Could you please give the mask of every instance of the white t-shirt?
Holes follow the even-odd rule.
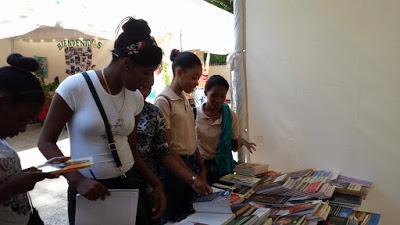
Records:
[[[27,193],[22,193],[13,196],[9,199],[0,203],[0,225],[24,225],[28,223],[31,213],[31,209],[28,198]],[[13,175],[21,171],[20,159],[15,151],[9,146],[5,140],[0,139],[0,184],[4,182],[8,177]]]
[[[67,124],[70,141],[72,158],[87,157],[92,156],[94,164],[91,168],[97,179],[106,179],[119,176],[120,172],[116,166],[113,158],[108,147],[108,143],[104,123],[88,86],[81,73],[70,76],[62,82],[56,91],[65,101],[74,113],[71,119]],[[118,154],[121,161],[124,172],[132,168],[134,161],[132,153],[129,145],[127,136],[133,132],[135,125],[135,116],[139,114],[143,108],[144,102],[142,94],[138,91],[131,91],[125,88],[117,95],[112,95],[108,94],[101,84],[95,72],[96,71],[86,71],[91,79],[108,118],[112,131],[116,145]],[[80,172],[87,177],[92,177],[88,169],[84,169]],[[122,108],[121,113],[117,112]]]

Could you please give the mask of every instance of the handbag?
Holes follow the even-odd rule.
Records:
[[[30,217],[27,225],[44,225],[44,223],[40,217],[40,216],[37,210],[35,209],[37,208],[32,208],[32,213]]]
[[[44,223],[42,219],[41,219],[39,214],[37,210],[33,207],[31,199],[29,194],[27,194],[28,199],[30,207],[31,207],[32,211],[32,213],[31,214],[28,222],[27,225],[44,225]]]

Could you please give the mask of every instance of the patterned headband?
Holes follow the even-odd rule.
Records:
[[[123,57],[127,57],[132,55],[137,54],[142,50],[146,48],[147,44],[146,41],[139,41],[139,42],[117,49],[112,50],[112,54],[116,57],[118,58]],[[152,36],[151,38],[151,45],[156,46],[158,46],[154,38]]]

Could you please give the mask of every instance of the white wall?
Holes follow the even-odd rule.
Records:
[[[10,54],[11,50],[11,41],[8,39],[0,39],[0,67],[9,65],[7,63],[7,56]]]
[[[57,45],[58,42],[31,42],[19,40],[14,41],[14,51],[21,54],[25,56],[40,56],[48,58],[48,74],[49,76],[46,82],[52,82],[55,76],[59,76],[61,82],[67,75],[65,72],[66,66],[64,55],[64,50],[58,50]],[[93,48],[93,57],[92,64],[95,64],[97,69],[101,68],[107,65],[111,60],[111,52],[110,52],[113,48],[113,41],[104,40],[100,42],[104,43],[100,49]],[[3,52],[0,52],[1,59],[3,56]],[[7,54],[4,55],[7,57]]]
[[[398,212],[400,212],[400,24],[400,0],[303,0],[299,1],[279,0],[246,0],[246,40],[250,135],[259,145],[258,152],[252,157],[253,161],[269,162],[272,168],[285,171],[311,167],[336,171],[349,175],[369,179],[375,182],[375,186],[365,202],[364,209],[383,213],[382,225],[398,225]]]

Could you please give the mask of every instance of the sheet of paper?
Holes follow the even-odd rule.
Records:
[[[186,218],[185,220],[181,221],[181,223],[185,224],[191,222],[195,224],[198,223],[213,225],[220,225],[225,224],[234,218],[234,214],[214,213],[194,213]]]
[[[111,189],[110,191],[111,195],[104,200],[91,201],[83,197],[84,196],[77,195],[76,200],[76,208],[75,225],[108,225],[112,224],[125,225],[135,225],[136,219],[138,199],[139,197],[139,190],[135,189]]]

